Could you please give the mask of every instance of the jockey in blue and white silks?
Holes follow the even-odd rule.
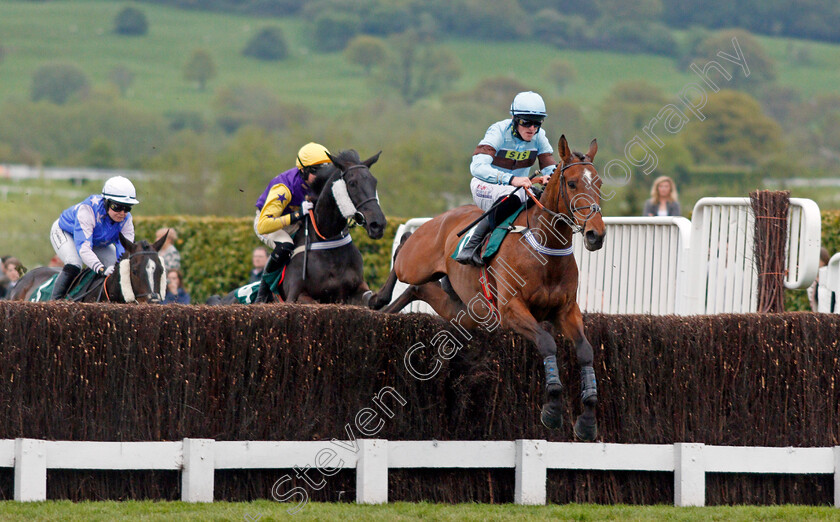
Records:
[[[534,179],[535,183],[545,184],[556,167],[552,148],[541,126],[546,114],[544,101],[539,94],[530,91],[519,93],[513,100],[510,111],[513,118],[496,122],[490,126],[474,151],[470,167],[472,178],[470,186],[475,204],[484,212],[502,198],[521,187],[514,197],[509,198],[478,224],[469,239],[455,259],[462,264],[483,265],[480,250],[486,235],[528,199],[524,189],[529,189],[532,183],[528,176],[530,168],[536,163],[539,167],[541,175]]]
[[[64,266],[54,285],[52,299],[60,299],[64,297],[71,283],[80,272],[83,264],[102,275],[110,275],[118,258],[123,254],[124,250],[119,238],[120,233],[132,242],[135,236],[132,217],[130,211],[133,205],[138,203],[134,186],[126,177],[116,176],[107,180],[101,194],[91,195],[83,201],[65,210],[53,224],[50,233],[51,244]]]

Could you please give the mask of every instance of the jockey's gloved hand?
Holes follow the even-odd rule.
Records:
[[[303,213],[307,213],[314,208],[314,204],[312,202],[304,200],[301,204],[301,210]]]
[[[295,223],[303,219],[306,214],[304,213],[302,209],[296,211],[291,214],[290,215],[290,224]]]
[[[106,277],[112,274],[114,270],[114,266],[113,265],[108,267],[101,266],[97,271],[98,276],[99,275],[106,276]]]

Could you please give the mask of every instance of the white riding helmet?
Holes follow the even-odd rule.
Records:
[[[542,121],[546,116],[546,108],[543,98],[537,93],[530,91],[526,91],[516,95],[510,107],[510,112],[512,116],[519,116],[529,120]]]
[[[102,193],[103,198],[116,202],[128,205],[137,205],[139,202],[136,198],[136,191],[134,186],[130,180],[122,176],[116,176],[108,179],[103,186]]]

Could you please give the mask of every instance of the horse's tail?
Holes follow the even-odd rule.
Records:
[[[392,268],[386,281],[383,285],[370,299],[368,303],[368,307],[374,310],[378,310],[390,303],[395,285],[398,280],[394,269]],[[398,256],[405,242],[412,233],[407,231],[400,239],[400,243],[394,253],[392,263],[395,263]]]

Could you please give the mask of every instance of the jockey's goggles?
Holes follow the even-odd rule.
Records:
[[[110,202],[109,207],[112,211],[117,212],[130,212],[132,208],[132,206],[131,205],[127,205],[115,202]]]
[[[520,117],[516,117],[515,120],[516,124],[523,127],[529,128],[533,127],[537,129],[541,127],[542,123],[543,122],[539,121],[528,120]]]

